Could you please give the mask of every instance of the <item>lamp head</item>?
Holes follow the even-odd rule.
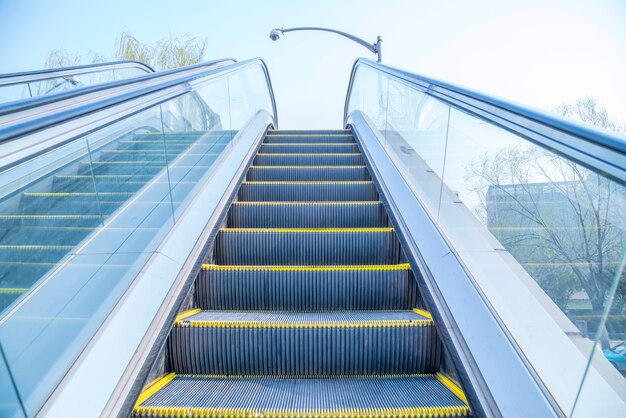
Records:
[[[279,29],[273,29],[270,33],[270,38],[272,41],[276,41],[280,38],[281,30]]]

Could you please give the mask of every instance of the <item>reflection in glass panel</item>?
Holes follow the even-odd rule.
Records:
[[[358,68],[349,103],[349,111],[362,110],[385,136],[386,147],[395,163],[435,217],[457,250],[470,258],[482,236],[489,245],[483,249],[503,248],[509,252],[586,339],[585,354],[589,358],[594,343],[598,348],[592,365],[618,393],[626,393],[626,348],[624,342],[626,338],[626,279],[616,282],[626,246],[626,188],[599,174],[472,115],[453,108],[398,80],[390,79],[388,91],[379,101],[387,105],[381,119],[380,108],[363,99],[379,92],[374,71],[364,66]]]
[[[5,362],[4,351],[0,344],[0,417],[27,418],[20,400],[18,392],[9,370]]]

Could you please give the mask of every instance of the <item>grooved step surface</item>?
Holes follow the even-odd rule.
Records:
[[[229,211],[227,225],[232,228],[314,228],[387,227],[388,223],[386,212],[381,202],[304,202],[300,203],[292,202],[255,202],[255,204],[245,204],[246,202],[234,203]]]
[[[401,262],[400,245],[392,228],[382,229],[351,229],[341,230],[323,229],[319,230],[257,229],[221,229],[217,236],[215,246],[215,256],[216,264],[249,265],[347,265],[370,264],[396,264]]]
[[[469,415],[469,407],[459,398],[435,375],[417,376],[338,378],[294,378],[248,377],[234,378],[202,376],[175,376],[159,390],[135,408],[134,416],[153,417],[227,417],[232,418],[261,416],[273,418],[309,417],[316,418],[403,417],[407,418],[456,417],[465,417]]]
[[[251,166],[247,176],[247,181],[367,181],[371,179],[366,168],[366,166],[355,166]]]
[[[241,201],[367,201],[378,200],[378,194],[373,183],[369,181],[355,182],[346,181],[348,182],[245,182],[241,185],[238,196]]]
[[[423,306],[418,293],[416,282],[407,264],[391,266],[347,266],[343,269],[337,268],[315,268],[303,266],[272,266],[265,268],[258,266],[243,266],[238,269],[219,266],[206,266],[201,272],[196,282],[196,295],[198,306],[203,309],[226,310],[307,310],[312,311],[335,310],[357,310],[410,309],[416,306]]]

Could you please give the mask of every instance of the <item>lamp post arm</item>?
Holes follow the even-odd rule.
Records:
[[[377,37],[377,43],[370,43],[362,39],[348,33],[337,30],[327,28],[315,27],[295,27],[297,28],[276,29],[283,33],[297,31],[309,30],[330,32],[338,34],[358,43],[366,48],[373,53],[377,55],[379,63],[381,60],[381,44],[382,40],[380,36]]]

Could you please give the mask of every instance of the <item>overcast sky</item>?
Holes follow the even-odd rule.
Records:
[[[205,59],[233,57],[241,60],[259,56],[266,60],[273,81],[282,128],[340,128],[350,70],[355,58],[370,55],[364,48],[336,35],[312,32],[290,33],[276,43],[267,36],[272,28],[311,25],[340,29],[372,41],[380,34],[383,38],[383,62],[387,64],[544,109],[579,96],[596,96],[618,120],[626,121],[626,0],[444,0],[372,1],[358,0],[212,1],[208,0],[148,1],[0,0],[0,73],[42,68],[49,50],[58,49],[83,54],[93,51],[113,57],[116,37],[126,29],[143,42],[151,44],[166,36],[188,34],[210,39]]]

